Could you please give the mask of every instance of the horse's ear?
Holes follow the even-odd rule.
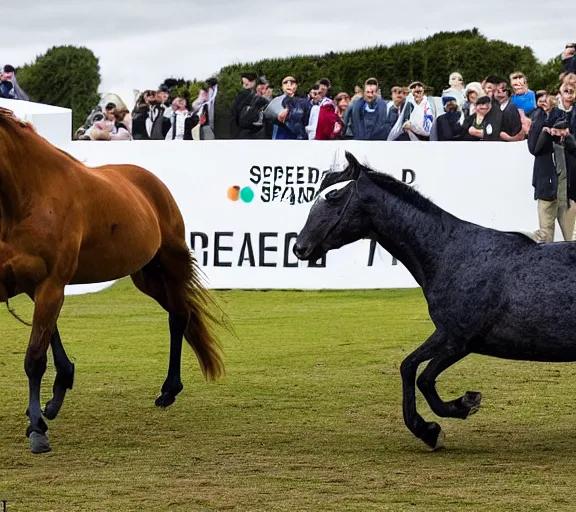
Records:
[[[356,180],[358,179],[360,175],[362,170],[362,166],[351,152],[346,151],[345,154],[347,160],[349,164],[349,168],[351,176],[351,179]]]

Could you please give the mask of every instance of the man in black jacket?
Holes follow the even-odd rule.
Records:
[[[500,129],[500,140],[508,142],[514,142],[523,140],[526,134],[522,129],[522,124],[520,114],[516,106],[510,99],[510,88],[506,79],[494,76],[490,76],[487,80],[492,84],[492,89],[493,97],[495,101],[493,107],[500,110],[502,115]]]
[[[258,77],[256,73],[243,73],[241,76],[243,90],[238,94],[233,103],[231,110],[232,120],[231,118],[230,135],[233,139],[242,138],[241,135],[242,128],[240,125],[240,117],[242,112],[247,105],[249,105],[253,98],[252,97],[255,93],[256,84]]]
[[[534,113],[528,139],[529,152],[535,156],[533,171],[534,198],[538,201],[538,208],[539,228],[536,233],[537,240],[541,242],[554,242],[555,223],[557,219],[565,240],[573,240],[576,215],[576,141],[568,129],[569,123],[566,113],[555,107],[548,115],[540,108]]]

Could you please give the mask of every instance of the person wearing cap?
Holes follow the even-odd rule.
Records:
[[[13,99],[27,101],[29,101],[29,97],[19,86],[16,77],[16,71],[14,67],[8,64],[1,69],[0,74],[0,98]]]
[[[461,133],[457,138],[458,140],[471,141],[494,141],[499,140],[501,115],[495,117],[489,115],[492,103],[492,99],[486,95],[482,95],[476,99],[474,106],[474,113],[466,116],[462,124],[462,129]]]
[[[576,142],[569,130],[569,124],[566,112],[558,108],[553,109],[548,113],[538,107],[533,114],[531,127],[528,136],[528,147],[530,152],[534,157],[532,184],[534,188],[534,198],[537,202],[539,228],[534,235],[538,242],[554,242],[556,220],[559,224],[564,241],[574,240],[574,229],[576,217]]]
[[[431,140],[444,141],[450,141],[454,140],[460,135],[462,128],[460,121],[461,114],[459,110],[458,101],[458,97],[447,95],[442,97],[442,102],[445,112],[436,118],[432,131],[436,135],[431,136]]]

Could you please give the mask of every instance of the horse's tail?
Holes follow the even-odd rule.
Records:
[[[14,310],[11,306],[10,306],[8,298],[5,302],[6,302],[7,308],[10,314],[20,322],[25,325],[31,327],[33,323],[30,323],[21,318]]]
[[[221,343],[215,332],[215,327],[223,327],[233,334],[234,333],[228,318],[209,291],[202,282],[200,277],[201,271],[193,254],[188,250],[189,260],[189,275],[186,281],[184,290],[186,306],[190,314],[187,326],[184,333],[184,337],[194,351],[198,359],[202,372],[207,380],[216,380],[225,374],[225,367],[223,359],[223,352]]]

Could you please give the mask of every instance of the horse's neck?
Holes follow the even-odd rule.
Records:
[[[383,196],[373,203],[371,215],[374,234],[373,238],[408,269],[419,285],[423,288],[434,278],[439,260],[448,236],[445,221],[451,222],[451,216],[440,209],[434,209],[430,212],[424,211],[406,200],[384,191]]]

